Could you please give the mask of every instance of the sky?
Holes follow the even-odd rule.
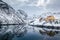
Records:
[[[39,15],[43,12],[54,12],[52,11],[56,12],[54,11],[60,11],[60,0],[2,0],[4,1],[10,5],[16,10],[19,10],[20,9],[25,11],[28,15],[28,16]]]

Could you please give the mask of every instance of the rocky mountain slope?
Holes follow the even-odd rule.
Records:
[[[5,24],[10,24],[17,23],[15,24],[23,23],[26,18],[27,18],[27,14],[22,10],[15,11],[11,6],[1,0],[0,1],[0,23]]]

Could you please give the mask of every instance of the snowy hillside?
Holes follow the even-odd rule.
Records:
[[[37,19],[36,17],[34,21],[32,20],[34,22],[31,23],[30,21],[30,25],[40,25],[53,26],[60,26],[60,12],[53,13],[49,12],[45,13],[42,13]]]
[[[15,24],[23,23],[26,18],[27,18],[27,14],[22,10],[15,11],[11,6],[6,3],[2,1],[0,1],[0,23],[4,24],[8,24],[6,23],[10,24],[17,23]]]

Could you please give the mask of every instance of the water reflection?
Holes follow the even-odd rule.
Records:
[[[0,40],[13,40],[11,39],[15,37],[14,36],[20,37],[24,36],[27,31],[25,26],[24,28],[25,25],[9,25],[7,26],[1,26],[0,31]]]
[[[59,33],[58,31],[48,31],[42,32],[44,31],[39,30],[40,34],[44,35],[48,35],[48,36],[52,37]]]
[[[1,26],[0,31],[0,40],[60,40],[60,32],[56,31],[44,31],[40,30],[36,27],[31,26],[27,25],[28,26],[24,25],[11,25],[7,26]]]

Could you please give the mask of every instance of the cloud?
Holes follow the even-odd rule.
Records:
[[[18,1],[25,2],[25,1],[28,2],[28,0],[16,0]]]
[[[46,6],[49,2],[49,0],[8,0],[10,1],[6,0],[2,0],[8,3],[8,4],[15,5],[19,6],[18,5],[20,6],[25,6],[23,5],[30,6],[38,6],[36,7],[42,6]]]
[[[46,6],[46,7],[48,10],[55,11],[60,11],[60,0],[52,0],[49,2],[51,3]]]
[[[44,6],[45,5],[44,2],[45,4],[44,0],[38,0],[37,5],[38,6]]]
[[[10,5],[16,9],[27,6],[30,7],[28,6],[33,7],[35,7],[33,6],[40,8],[38,7],[42,8],[40,7],[44,8],[45,11],[45,9],[52,10],[60,10],[59,7],[60,9],[60,0],[8,0],[10,1],[6,0],[2,0],[8,3]],[[38,9],[37,8],[37,10],[38,10]]]
[[[28,6],[36,6],[38,7],[43,6],[47,6],[45,5],[49,4],[50,0],[28,0],[28,2],[24,3]]]

